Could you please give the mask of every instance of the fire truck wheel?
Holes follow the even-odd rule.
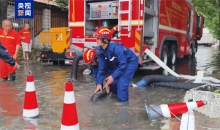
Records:
[[[167,65],[168,61],[168,57],[169,53],[168,55],[168,49],[166,44],[164,44],[162,48],[161,55],[161,59],[164,63],[165,64]]]
[[[176,45],[172,45],[170,49],[170,58],[169,62],[173,65],[175,64],[177,57],[177,52]]]

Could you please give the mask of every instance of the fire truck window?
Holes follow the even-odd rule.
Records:
[[[198,21],[198,27],[201,27],[201,24],[202,18],[203,17],[199,16]]]
[[[188,14],[187,23],[187,34],[189,34],[190,28],[190,24],[191,12],[192,11],[188,10]]]
[[[149,0],[145,0],[145,7],[146,7],[150,9],[151,3],[151,1]]]

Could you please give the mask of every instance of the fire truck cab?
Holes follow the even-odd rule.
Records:
[[[113,36],[112,40],[120,43],[134,51],[134,52],[139,58],[140,69],[156,69],[160,67],[153,62],[153,60],[144,53],[145,49],[148,49],[158,57],[166,64],[175,64],[177,57],[190,56],[196,55],[197,47],[197,42],[202,36],[204,20],[203,16],[198,16],[193,6],[186,0],[108,0],[110,1],[102,0],[69,0],[69,27],[72,31],[72,43],[70,47],[66,52],[66,57],[70,60],[66,60],[66,63],[70,63],[75,56],[81,53],[87,48],[92,48],[92,46],[96,46],[96,40],[93,35],[97,28],[104,26],[108,27],[112,32]]]

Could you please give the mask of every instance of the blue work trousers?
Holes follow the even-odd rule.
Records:
[[[117,98],[119,102],[123,102],[128,101],[129,97],[129,92],[128,88],[131,81],[138,67],[138,61],[132,61],[134,62],[130,62],[125,69],[124,73],[117,79],[114,79],[114,82],[110,85],[110,89],[113,93],[117,94]]]

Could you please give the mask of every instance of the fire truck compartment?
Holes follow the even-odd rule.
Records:
[[[116,25],[118,24],[118,17],[119,17],[118,13],[118,9],[119,3],[115,1],[93,0],[86,2],[86,15],[85,34],[86,38],[92,38],[94,33],[97,28],[101,26],[105,26],[111,29],[112,28]],[[145,4],[144,15],[145,13],[144,20],[144,32],[143,36],[148,39],[150,39],[154,37],[157,32],[153,32],[158,29],[154,27],[159,27],[157,26],[153,25],[157,23],[155,16],[155,10],[158,10],[158,4],[156,1],[152,0],[148,0],[144,2],[146,3]],[[117,30],[113,36],[115,39],[117,36]]]
[[[144,11],[145,15],[144,20],[144,37],[146,38],[150,38],[154,37],[154,31],[158,29],[156,28],[155,28],[154,24],[156,24],[156,22],[154,18],[155,17],[155,13],[154,9],[157,9],[158,8],[157,5],[155,5],[157,1],[151,0],[146,0],[145,3],[145,7]]]
[[[118,24],[118,18],[117,11],[118,7],[116,1],[108,1],[102,0],[96,1],[98,0],[94,0],[90,1],[87,1],[86,4],[86,19],[85,30],[85,34],[86,38],[92,38],[94,33],[97,28],[101,26],[105,26],[111,29],[112,28],[116,25]],[[113,37],[116,37],[117,35],[117,30],[115,34],[113,34]]]

